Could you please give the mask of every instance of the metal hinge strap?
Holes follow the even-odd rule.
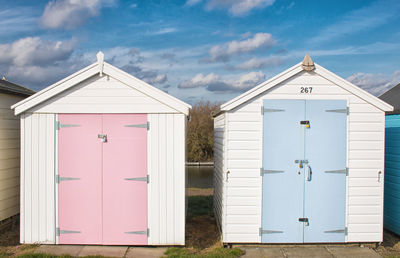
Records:
[[[59,183],[61,181],[67,181],[80,180],[80,178],[72,177],[61,177],[58,175],[56,175],[56,182]]]
[[[145,124],[129,124],[124,126],[126,127],[141,128],[146,128],[148,131],[150,128],[150,123],[148,122]]]
[[[61,229],[57,227],[56,230],[56,235],[59,236],[62,234],[74,234],[81,233],[81,231],[67,230],[59,230]]]
[[[263,176],[265,174],[271,174],[280,173],[284,173],[284,171],[280,170],[269,170],[261,168],[260,169],[260,176]]]
[[[148,238],[150,234],[150,230],[148,229],[144,231],[133,231],[123,232],[126,234],[132,234],[143,235],[147,235]]]
[[[264,114],[266,112],[283,112],[285,111],[284,109],[280,109],[264,108],[262,105],[261,107],[261,114]]]
[[[82,125],[76,124],[62,124],[58,121],[56,121],[56,130],[60,130],[60,128],[64,128],[75,127],[79,127]]]
[[[341,174],[345,174],[347,177],[348,173],[348,170],[350,170],[346,167],[345,169],[339,170],[328,170],[324,172],[326,173]]]
[[[259,235],[262,236],[262,234],[273,234],[278,233],[282,233],[285,231],[273,230],[265,230],[261,228],[259,228]]]
[[[343,229],[332,230],[324,231],[324,233],[343,233],[347,235],[348,233],[348,228],[346,227]]]
[[[148,175],[145,177],[129,178],[124,178],[124,180],[131,181],[144,181],[148,183],[149,183],[149,175]]]
[[[348,115],[349,115],[349,107],[344,108],[346,109],[338,109],[324,110],[327,112],[340,113],[344,113]]]

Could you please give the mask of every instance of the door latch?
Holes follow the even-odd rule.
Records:
[[[298,164],[299,164],[299,168],[303,168],[304,163],[305,164],[308,164],[308,160],[295,160],[295,163]]]
[[[301,222],[306,223],[303,225],[308,226],[309,226],[309,222],[308,218],[299,218],[299,222]]]
[[[107,142],[107,134],[98,134],[98,138],[100,138],[103,143],[106,142]]]
[[[300,125],[305,125],[306,128],[310,128],[310,122],[307,120],[302,120],[304,121],[300,121]]]

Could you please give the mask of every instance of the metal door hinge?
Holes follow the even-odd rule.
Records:
[[[343,228],[345,229],[330,230],[324,231],[324,233],[345,233],[343,234],[348,235],[348,227]]]
[[[149,175],[148,175],[145,177],[128,178],[124,178],[124,180],[131,181],[144,181],[148,183],[149,183]]]
[[[349,173],[349,169],[347,166],[345,169],[339,170],[329,170],[325,171],[325,173],[340,174],[345,174],[347,177]]]
[[[150,231],[147,227],[147,230],[143,231],[133,231],[123,232],[126,234],[131,234],[146,235],[148,238],[150,235]]]
[[[265,112],[283,112],[285,111],[284,109],[280,109],[264,108],[262,105],[261,107],[261,112],[262,116]]]
[[[349,107],[344,108],[346,109],[337,109],[325,110],[326,112],[341,113],[346,113],[344,114],[349,115]]]
[[[273,230],[265,230],[261,228],[259,228],[259,236],[262,236],[264,234],[273,234],[278,233],[282,233],[285,231]]]
[[[55,124],[56,130],[60,130],[62,128],[75,127],[79,127],[82,125],[76,124],[62,124],[58,121],[56,121]]]
[[[61,177],[58,175],[55,176],[56,183],[60,183],[60,181],[67,181],[80,180],[80,178],[70,177]]]
[[[76,234],[81,233],[81,231],[67,230],[59,230],[61,229],[57,227],[56,230],[56,235],[59,236],[62,234]]]
[[[148,122],[145,124],[128,124],[124,126],[126,127],[141,128],[146,128],[148,131],[150,128],[150,123]]]
[[[263,176],[265,174],[271,174],[280,173],[284,173],[284,171],[280,170],[269,170],[261,168],[260,169],[260,176]]]

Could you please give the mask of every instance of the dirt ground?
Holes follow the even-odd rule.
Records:
[[[400,236],[393,233],[385,230],[384,233],[384,241],[376,250],[381,256],[386,257],[400,257]]]

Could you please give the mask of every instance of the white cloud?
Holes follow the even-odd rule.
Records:
[[[217,45],[212,47],[209,51],[210,56],[206,61],[212,62],[216,62],[220,61],[225,62],[229,60],[232,56],[252,52],[259,49],[267,49],[275,45],[276,41],[271,34],[267,33],[257,33],[251,38],[240,41],[235,40],[221,45]]]
[[[111,5],[115,0],[52,0],[47,4],[43,13],[40,21],[43,26],[47,28],[53,29],[57,29],[61,28],[70,29],[75,28],[81,25],[88,19],[91,17],[99,15],[101,7],[105,5]]]
[[[218,75],[211,73],[207,75],[203,75],[202,73],[195,75],[192,79],[181,82],[178,86],[178,88],[185,89],[204,87],[209,91],[218,93],[237,92],[242,92],[251,88],[262,82],[265,78],[265,74],[260,71],[256,72],[252,72],[245,74],[239,76],[239,77],[228,79],[223,79]]]
[[[347,14],[340,18],[338,22],[329,26],[324,29],[315,37],[310,40],[314,44],[345,37],[361,31],[365,31],[373,29],[378,27],[388,22],[392,19],[398,17],[398,13],[400,12],[400,2],[396,0],[390,0],[388,1],[377,1],[368,6],[362,8],[351,12]]]
[[[22,66],[32,65],[47,66],[51,65],[58,61],[68,59],[74,50],[75,44],[75,40],[65,41],[66,42],[58,41],[44,41],[37,37],[26,37],[9,44],[0,44],[0,63],[5,64],[13,65],[21,67]]]
[[[149,32],[148,35],[162,35],[176,32],[179,31],[175,28],[171,27],[167,28],[165,28],[155,31]]]
[[[286,58],[287,57],[279,56],[269,56],[271,57],[261,58],[252,58],[249,60],[234,66],[234,69],[245,70],[258,69],[262,68],[267,67],[277,66],[282,64]]]
[[[209,75],[203,75],[202,73],[198,73],[200,74],[195,75],[192,79],[181,82],[178,86],[180,88],[189,88],[204,87],[211,84],[216,83],[220,83],[221,80],[219,76],[213,73],[207,74]]]
[[[386,75],[379,73],[380,74],[364,73],[356,73],[348,77],[347,80],[369,92],[374,95],[378,96],[382,94],[400,82],[400,70],[396,70],[390,75]]]
[[[273,4],[275,0],[209,0],[206,7],[208,10],[219,9],[226,9],[234,16],[242,16],[246,15],[251,11],[254,9],[259,9],[264,8]]]

